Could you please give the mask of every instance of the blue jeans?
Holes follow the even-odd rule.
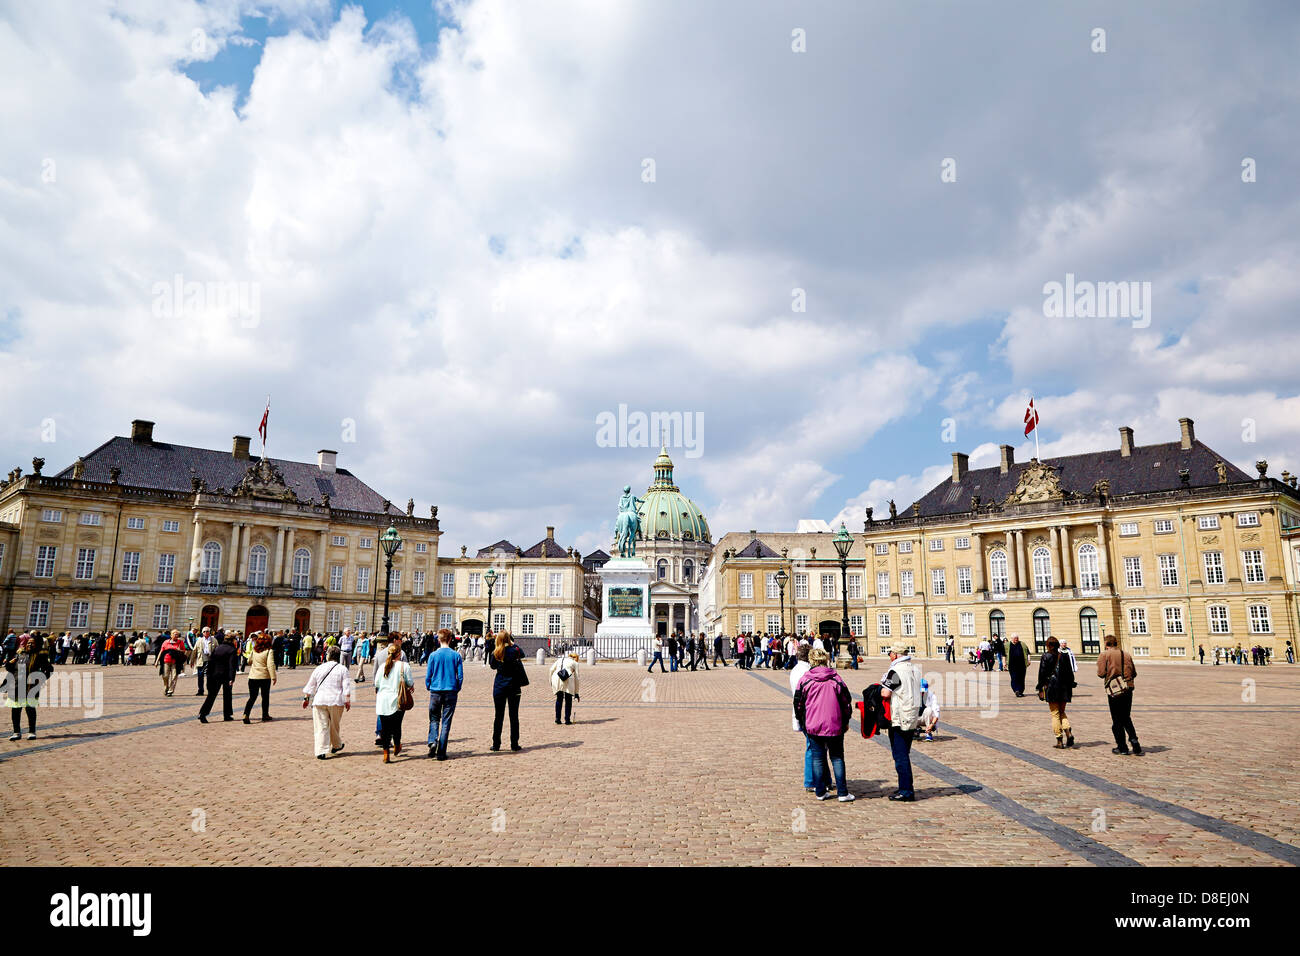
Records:
[[[458,691],[430,691],[428,743],[429,748],[437,746],[437,755],[445,756],[451,725],[457,702]]]
[[[890,744],[898,777],[899,792],[905,795],[914,795],[913,778],[910,760],[910,751],[914,733],[890,726],[889,731]]]
[[[829,777],[829,772],[826,762],[826,757],[824,751],[820,757],[820,772],[817,768],[818,754],[813,737],[804,733],[806,743],[804,765],[804,788],[808,790],[815,789],[818,776],[823,772]]]
[[[844,734],[832,737],[809,736],[814,750],[814,766],[818,771],[815,786],[815,792],[820,797],[828,790],[830,783],[830,775],[827,771],[827,756],[829,752],[829,766],[834,772],[834,779],[837,795],[843,796],[848,794],[845,774],[844,755]]]

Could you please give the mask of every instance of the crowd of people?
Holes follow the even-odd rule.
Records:
[[[831,635],[816,635],[809,638],[761,633],[743,632],[732,636],[716,635],[712,642],[713,666],[730,666],[731,662],[741,669],[767,668],[774,670],[790,670],[795,668],[797,649],[801,640],[811,641],[812,647],[826,651],[835,660],[839,650],[839,640]],[[653,639],[648,672],[658,663],[661,672],[683,669],[694,671],[700,666],[709,671],[709,643],[704,633],[689,635],[678,632],[665,637],[657,636]],[[843,647],[853,669],[857,669],[861,659],[856,637],[850,637]],[[665,656],[670,667],[664,666]]]

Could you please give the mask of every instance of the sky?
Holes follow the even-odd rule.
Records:
[[[1180,416],[1195,418],[1197,437],[1243,468],[1300,471],[1300,182],[1300,9],[1289,3],[829,3],[554,0],[342,3],[321,0],[0,0],[0,446],[5,470],[43,456],[50,474],[145,417],[161,441],[227,449],[233,434],[253,435],[270,395],[270,455],[310,461],[321,448],[393,501],[439,506],[444,555],[507,538],[527,548],[552,524],[561,545],[608,549],[621,486],[648,486],[658,441],[599,427],[610,416],[672,412],[697,427],[665,436],[680,487],[704,510],[714,532],[793,529],[800,517],[861,525],[864,507],[905,506],[950,473],[953,451],[987,467],[1003,442],[1030,458],[1023,412],[1035,398],[1043,457],[1118,446],[1118,426],[1133,426],[1138,444],[1178,440]],[[1112,299],[1053,314],[1045,288],[1066,283],[1131,283],[1137,310]]]

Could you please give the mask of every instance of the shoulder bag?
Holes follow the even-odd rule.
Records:
[[[1121,650],[1121,665],[1119,674],[1108,678],[1105,683],[1105,688],[1109,697],[1119,697],[1132,691],[1133,687],[1132,683],[1124,677],[1125,656]]]
[[[397,704],[399,711],[405,712],[414,708],[414,699],[413,688],[407,684],[405,679],[406,671],[406,667],[399,662],[399,670],[397,694]]]

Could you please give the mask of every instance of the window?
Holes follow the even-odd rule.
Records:
[[[1184,630],[1182,610],[1182,606],[1166,606],[1164,609],[1165,627],[1165,633],[1172,635],[1184,634]]]
[[[1008,559],[1006,551],[996,550],[989,555],[992,591],[995,595],[1004,596],[1008,593],[1009,585]]]
[[[1166,587],[1179,585],[1179,578],[1176,554],[1162,554],[1158,556],[1160,572],[1161,585]]]
[[[1217,530],[1219,527],[1219,520],[1217,515],[1202,515],[1198,517],[1198,530]]]
[[[82,512],[80,516],[80,524],[87,526],[102,526],[102,514],[99,512],[87,511],[89,512]]]
[[[43,509],[41,518],[42,522],[59,523],[63,522],[63,511],[54,509]]]
[[[452,629],[453,625],[453,616],[452,612],[445,611],[440,613],[439,618],[439,624],[440,628]]]
[[[138,582],[141,557],[141,552],[137,551],[123,551],[122,576],[122,582],[133,583]]]
[[[134,604],[130,602],[123,602],[118,604],[115,626],[120,629],[129,628],[133,626],[134,611]]]
[[[904,570],[900,572],[900,596],[905,597],[913,597],[915,592],[914,587],[913,572],[910,570]]]
[[[940,538],[931,538],[929,541],[929,550],[932,552],[942,552],[944,549],[944,541]]]
[[[1178,646],[1176,647],[1169,647],[1168,652],[1170,657],[1186,657],[1186,647],[1182,646]]]
[[[423,570],[413,570],[413,594],[416,596],[423,596],[425,593],[425,580],[426,572]]]
[[[936,635],[942,637],[948,635],[948,622],[947,613],[943,611],[936,611],[934,614],[934,631]]]
[[[1139,589],[1143,587],[1143,578],[1141,566],[1140,557],[1133,556],[1123,558],[1126,583],[1126,587],[1130,589]]]
[[[946,576],[945,569],[941,568],[931,569],[932,581],[932,585],[931,592],[933,596],[946,596]]]
[[[413,632],[422,633],[424,630],[424,612],[420,611],[416,611],[412,613],[412,628]]]
[[[1168,534],[1173,533],[1174,529],[1172,520],[1168,519],[1156,519],[1153,523],[1153,530],[1155,534]]]
[[[171,584],[174,580],[174,576],[176,555],[173,553],[160,553],[158,557],[157,576],[157,583],[162,584]]]
[[[203,546],[202,555],[202,562],[200,580],[200,585],[215,585],[219,583],[221,570],[222,549],[220,544],[216,542],[209,542]]]
[[[960,536],[955,538],[954,543],[954,550],[968,550],[970,547],[970,539],[966,536]]]
[[[780,596],[776,574],[770,572],[765,575],[765,594],[767,599],[772,600],[777,600]]]
[[[882,638],[891,636],[891,619],[888,612],[879,612],[877,616],[877,628],[878,636]]]
[[[91,605],[89,600],[74,600],[71,605],[68,623],[69,627],[76,628],[88,628]]]
[[[523,573],[523,584],[522,597],[526,599],[529,598],[537,598],[536,572],[527,571]]]
[[[1046,644],[1051,635],[1050,616],[1045,609],[1040,608],[1035,610],[1032,616],[1035,647],[1035,653],[1042,653],[1046,648]]]
[[[142,530],[146,527],[144,517],[128,517],[127,520],[126,526],[128,530]]]
[[[1083,654],[1099,654],[1101,649],[1100,644],[1100,632],[1098,616],[1094,608],[1090,607],[1083,607],[1080,612],[1080,631],[1082,644],[1081,649]]]
[[[54,577],[57,551],[57,546],[38,546],[34,572],[34,577],[41,578],[50,578]]]
[[[467,593],[467,597],[481,597],[481,572],[470,572],[468,576]]]
[[[455,593],[454,572],[444,572],[442,575],[441,596],[446,597],[454,597]]]
[[[265,588],[267,583],[268,551],[263,545],[256,545],[250,551],[247,583],[249,587],[258,588]],[[341,577],[340,584],[336,590],[341,590]]]
[[[974,612],[961,612],[959,618],[960,634],[963,636],[975,636],[975,631]]]
[[[1206,584],[1224,584],[1224,574],[1222,552],[1203,552],[1203,559],[1205,571]]]
[[[1229,610],[1226,605],[1210,605],[1207,610],[1211,634],[1230,634]]]
[[[973,593],[972,584],[971,567],[960,567],[957,569],[958,585],[958,593],[962,595],[969,595]]]
[[[1238,527],[1254,527],[1259,526],[1260,521],[1258,512],[1244,512],[1237,515],[1237,523]]]
[[[420,554],[427,553],[428,547],[427,542],[417,542],[415,545],[415,553]]]
[[[311,558],[310,552],[304,548],[300,548],[294,551],[292,570],[291,585],[294,590],[299,591],[307,590],[310,586]]]
[[[96,555],[96,548],[79,548],[74,577],[80,580],[89,580],[93,578]]]
[[[29,608],[28,627],[33,628],[44,628],[48,625],[49,605],[49,600],[36,599],[31,601]]]
[[[847,577],[849,593],[848,596],[851,600],[859,600],[862,596],[862,578],[860,574],[849,574]]]
[[[156,629],[161,629],[169,627],[170,623],[170,605],[166,604],[156,604],[153,609],[152,622],[152,627]]]
[[[1137,536],[1139,532],[1137,522],[1121,522],[1119,528],[1120,536]]]
[[[667,579],[668,573],[668,562],[665,560],[660,560],[657,564],[657,575],[660,580],[664,580]]]
[[[1134,657],[1140,656],[1147,657],[1150,655],[1150,648],[1146,646],[1133,646],[1132,652]]]
[[[875,544],[875,555],[888,555],[888,543],[885,542]]]
[[[339,592],[343,591],[344,583],[344,567],[341,565],[332,565],[329,571],[329,588],[331,592]]]
[[[808,575],[805,573],[797,573],[795,576],[795,598],[801,600],[806,600],[808,597]]]
[[[562,618],[560,613],[548,613],[547,633],[551,636],[559,636],[562,632]]]
[[[902,636],[907,637],[916,637],[915,616],[913,612],[903,612],[901,618]]]
[[[692,561],[688,559],[683,563],[683,581],[686,583],[691,583],[693,577],[694,565]]]
[[[898,552],[901,554],[909,554],[913,552],[913,542],[909,541],[900,541],[898,544]]]
[[[553,598],[561,598],[563,595],[563,574],[559,572],[550,572],[548,578],[548,597]]]
[[[1001,637],[1005,637],[1005,613],[998,608],[989,613],[989,634],[990,638],[997,636]]]
[[[1129,617],[1130,633],[1134,635],[1144,635],[1148,634],[1147,625],[1146,612],[1144,607],[1136,606],[1129,608]]]
[[[341,629],[341,609],[337,608],[327,609],[326,618],[326,630],[336,632]]]
[[[370,587],[370,573],[371,569],[368,567],[358,567],[357,571],[356,588],[357,593],[369,593]]]
[[[862,615],[850,615],[849,622],[850,634],[855,637],[859,637],[863,636],[864,630],[864,623]]]
[[[1040,596],[1050,596],[1053,586],[1053,577],[1050,550],[1046,547],[1036,547],[1032,553],[1032,563],[1036,593]]]
[[[166,533],[179,533],[179,521],[175,520],[164,520],[163,523],[162,531]]]
[[[778,614],[772,613],[767,614],[767,632],[775,634],[781,630],[780,618]]]
[[[878,599],[886,599],[890,597],[890,576],[888,572],[878,572],[876,576],[877,578],[876,593]]]
[[[534,634],[534,613],[523,613],[521,620],[521,633],[526,636],[530,636]]]
[[[740,631],[743,633],[752,633],[754,629],[754,614],[746,612],[740,614],[739,618],[740,622]]]
[[[369,537],[361,537],[359,540],[359,549],[373,549],[373,539]]]
[[[387,586],[391,593],[400,594],[401,590],[401,583],[402,571],[398,568],[393,568],[387,582]]]
[[[1255,604],[1248,607],[1251,634],[1269,634],[1272,630],[1269,609],[1267,604]]]
[[[1265,579],[1262,554],[1262,550],[1255,549],[1243,551],[1242,555],[1245,581],[1249,583],[1263,583]]]
[[[355,612],[353,625],[355,629],[364,630],[367,628],[367,612],[365,608],[358,608]]]
[[[753,599],[753,573],[741,573],[739,576],[739,597],[742,599]]]
[[[821,598],[824,600],[834,600],[836,596],[835,575],[832,573],[823,573],[821,576]]]
[[[336,534],[331,536],[331,544],[334,546],[346,546],[347,540],[346,536]]]
[[[799,634],[804,634],[808,632],[810,622],[808,614],[798,614],[796,617],[796,632]]]

